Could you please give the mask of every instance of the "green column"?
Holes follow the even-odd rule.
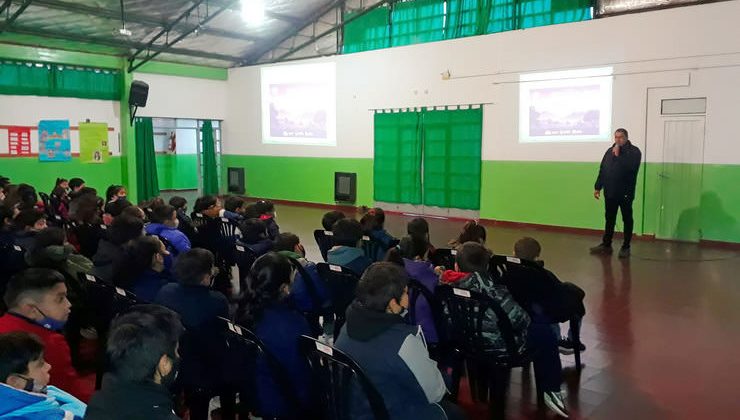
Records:
[[[130,88],[133,78],[133,74],[127,71],[127,61],[121,58],[121,67],[123,88],[120,105],[121,141],[121,161],[122,183],[126,186],[129,200],[134,203],[138,202],[136,171],[137,163],[136,158],[135,135],[134,127],[130,124],[131,120],[128,104]]]

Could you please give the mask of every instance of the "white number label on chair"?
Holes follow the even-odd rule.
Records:
[[[470,291],[462,289],[457,288],[453,288],[453,294],[455,295],[464,297],[469,298],[471,297],[471,295]]]
[[[342,272],[342,270],[341,266],[333,265],[329,265],[330,270],[333,271],[338,272]]]
[[[227,324],[228,328],[231,332],[236,333],[235,325],[233,323],[229,322],[227,322]]]
[[[96,279],[95,276],[88,274],[87,273],[86,278],[87,280],[93,283],[96,283]]]
[[[324,231],[324,235],[327,236],[333,236],[333,232],[331,231]]]
[[[118,294],[125,297],[126,295],[126,291],[123,289],[119,287],[116,287],[115,289],[117,294]]]
[[[457,254],[457,250],[456,249],[452,249],[451,251],[451,255],[454,256],[458,255]]]
[[[238,245],[237,244],[236,249],[237,251],[241,252],[245,252],[245,247]]]
[[[321,352],[328,355],[333,356],[333,350],[331,347],[319,342],[315,342],[316,349]]]
[[[365,241],[370,241],[370,237],[368,236],[362,236],[362,240]]]
[[[19,246],[17,245],[14,245],[13,248],[15,251],[20,251],[18,252],[22,251],[22,248]]]
[[[521,264],[521,260],[520,259],[515,257],[511,257],[507,256],[506,258],[507,262],[519,264]]]

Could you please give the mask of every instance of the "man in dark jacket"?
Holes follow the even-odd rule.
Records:
[[[611,244],[615,227],[617,210],[621,209],[624,226],[624,241],[619,253],[619,258],[627,258],[630,254],[630,245],[633,229],[633,220],[632,203],[634,199],[637,176],[641,162],[641,151],[629,141],[627,129],[620,128],[615,131],[615,142],[604,154],[594,189],[594,197],[598,200],[603,188],[605,201],[605,232],[601,244],[590,249],[592,254],[608,254],[612,252]]]
[[[178,315],[169,309],[154,305],[138,305],[129,312],[115,320],[112,326],[107,344],[107,352],[111,372],[104,377],[102,389],[95,394],[90,402],[85,416],[85,420],[179,420],[173,411],[174,403],[169,388],[176,378],[179,364],[178,341],[183,331]]]
[[[357,287],[356,299],[347,310],[347,320],[336,341],[336,347],[346,353],[360,365],[371,382],[380,393],[392,419],[437,419],[460,418],[457,407],[442,400],[447,391],[443,378],[434,361],[430,359],[420,328],[403,323],[402,313],[408,308],[407,276],[403,268],[391,262],[380,262],[371,265],[365,272]],[[359,389],[353,388],[352,417],[358,419],[371,419],[372,415],[367,401],[360,393]]]

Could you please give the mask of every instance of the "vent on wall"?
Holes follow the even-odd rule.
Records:
[[[353,203],[356,201],[356,173],[351,173],[335,172],[335,192],[334,196],[336,202]]]

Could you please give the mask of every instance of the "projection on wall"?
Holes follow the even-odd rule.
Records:
[[[287,65],[261,68],[262,116],[262,142],[268,144],[312,145],[332,146],[336,145],[336,96],[335,63],[330,63],[303,65]]]
[[[573,70],[520,75],[519,141],[523,143],[544,142],[567,142],[608,141],[611,137],[612,81],[612,67]]]

